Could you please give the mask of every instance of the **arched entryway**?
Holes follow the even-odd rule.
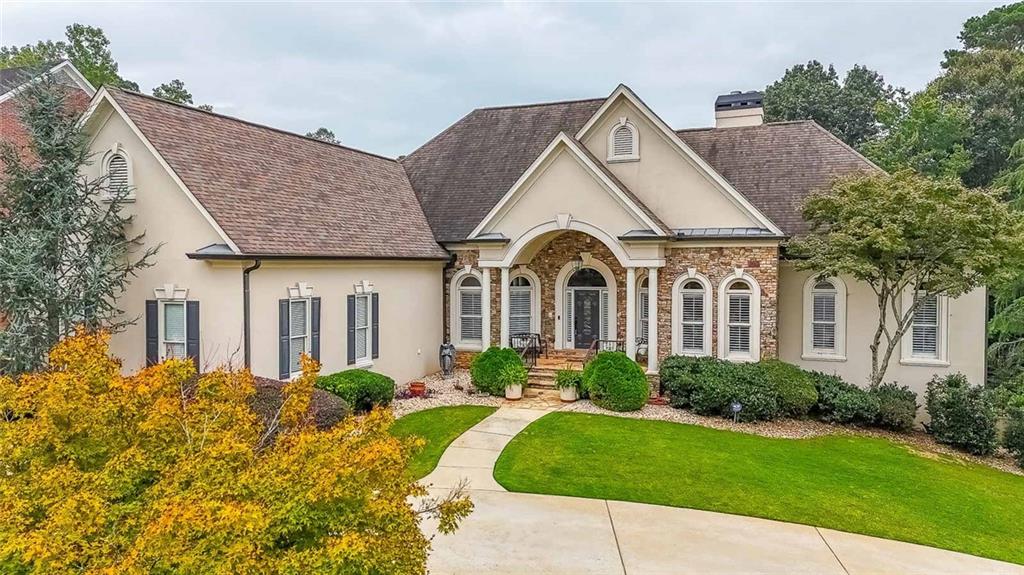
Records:
[[[612,268],[600,260],[589,255],[582,261],[574,260],[563,264],[555,279],[555,307],[558,320],[555,327],[555,344],[557,348],[567,348],[588,349],[595,340],[616,338],[617,331],[617,282]]]

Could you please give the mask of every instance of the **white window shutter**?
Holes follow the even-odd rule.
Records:
[[[564,316],[565,317],[566,341],[572,344],[574,341],[574,328],[573,313],[574,309],[573,290],[566,290],[565,301],[566,308]]]
[[[932,295],[925,298],[920,304],[914,315],[912,327],[912,354],[919,357],[938,357],[939,306],[937,296]]]
[[[112,193],[121,193],[128,188],[128,168],[127,159],[122,154],[114,154],[109,159],[107,164],[108,188]]]
[[[509,300],[510,307],[509,314],[509,329],[511,334],[526,333],[532,332],[531,312],[532,304],[532,290],[519,288],[511,290]]]
[[[613,156],[632,156],[634,148],[634,134],[632,129],[624,124],[614,129],[613,138]]]

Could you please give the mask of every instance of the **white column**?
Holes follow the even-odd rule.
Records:
[[[626,299],[625,303],[626,309],[625,319],[626,323],[625,330],[625,340],[626,353],[630,358],[635,360],[636,356],[636,328],[637,322],[636,317],[637,309],[636,298],[637,300],[636,287],[636,269],[632,267],[626,267]]]
[[[500,270],[501,283],[500,302],[500,346],[505,347],[510,345],[509,337],[510,311],[510,292],[509,267],[502,267]]]
[[[648,299],[648,373],[656,373],[658,369],[658,297],[657,293],[658,277],[658,268],[648,268],[648,288],[649,292]]]
[[[491,345],[490,337],[491,311],[491,300],[490,293],[491,279],[490,268],[482,268],[482,275],[481,303],[482,313],[482,334],[481,339],[482,349],[487,350]]]

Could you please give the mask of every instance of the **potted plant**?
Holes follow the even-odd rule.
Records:
[[[555,378],[555,385],[559,390],[561,402],[573,402],[577,400],[579,396],[579,390],[582,379],[582,372],[577,370],[563,369],[557,372]]]
[[[504,389],[506,399],[513,400],[518,400],[522,398],[523,394],[523,390],[526,386],[528,378],[528,373],[525,367],[520,363],[509,363],[502,367],[499,373],[499,381]]]

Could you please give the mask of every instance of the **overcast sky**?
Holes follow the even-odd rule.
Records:
[[[175,78],[183,79],[198,103],[211,103],[219,112],[301,133],[326,125],[347,145],[391,156],[407,153],[476,107],[607,96],[619,82],[629,85],[670,124],[678,128],[711,125],[715,95],[733,90],[762,89],[793,64],[813,59],[834,64],[841,74],[856,62],[880,71],[892,84],[918,90],[938,73],[943,50],[957,46],[956,37],[964,20],[1002,3],[878,4],[438,4],[242,3],[49,3],[0,0],[0,45],[22,45],[44,39],[63,39],[64,26],[76,22],[104,28],[123,77],[136,81],[147,94],[156,85]]]

